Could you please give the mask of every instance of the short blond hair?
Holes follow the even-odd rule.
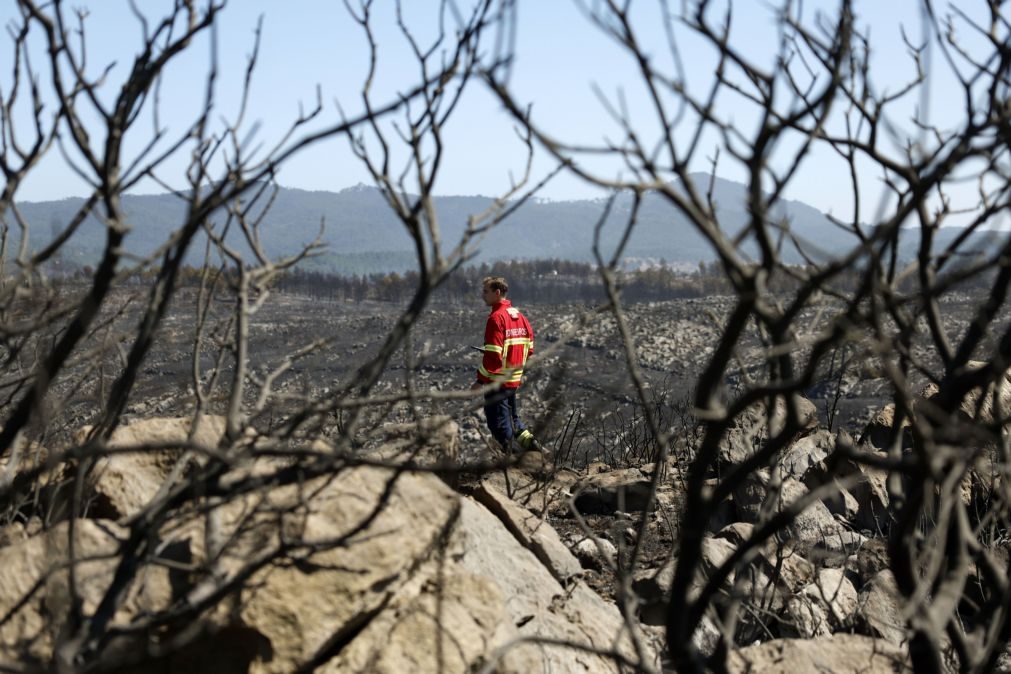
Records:
[[[488,276],[483,279],[482,286],[485,289],[495,290],[499,291],[504,295],[508,293],[508,284],[504,278],[499,276]]]

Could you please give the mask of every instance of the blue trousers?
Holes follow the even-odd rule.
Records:
[[[519,419],[516,393],[517,389],[503,389],[485,394],[485,400],[484,409],[488,427],[492,435],[505,451],[511,451],[513,437],[527,428]]]

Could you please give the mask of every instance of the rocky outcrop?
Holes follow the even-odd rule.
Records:
[[[188,442],[211,448],[216,447],[224,429],[223,417],[202,416],[196,429],[192,428],[192,418],[157,418],[140,420],[117,428],[107,443],[110,448],[138,448],[133,452],[113,453],[99,460],[91,473],[92,489],[97,501],[98,514],[114,519],[125,518],[137,513],[145,507],[158,492],[183,456],[183,450],[170,447],[175,443],[183,444]],[[75,442],[84,442],[91,429],[84,426],[75,436]],[[155,447],[151,449],[144,449],[145,445]]]
[[[294,671],[347,672],[468,672],[489,663],[502,674],[547,671],[617,672],[613,649],[631,663],[646,655],[652,668],[658,665],[656,650],[646,639],[637,648],[618,610],[578,579],[582,568],[549,524],[486,483],[478,496],[493,509],[459,494],[431,474],[359,466],[294,484],[264,488],[207,504],[208,512],[182,513],[163,529],[158,549],[185,544],[190,574],[177,574],[164,564],[154,564],[135,577],[113,620],[122,625],[172,605],[196,605],[215,593],[227,595],[188,625],[197,639],[153,665],[143,659],[156,651],[157,640],[135,645],[126,664],[177,669],[265,674]],[[0,660],[49,667],[70,599],[67,587],[67,523],[28,538],[20,529],[0,551],[0,563],[18,572],[0,574],[0,612],[11,617],[0,629]],[[76,581],[85,617],[92,614],[109,586],[128,532],[107,521],[77,520],[75,530]],[[265,463],[238,467],[221,480],[225,489],[278,467],[268,459]],[[117,503],[124,513],[143,507],[160,485],[146,478],[139,489]],[[138,426],[125,444],[151,442]],[[148,428],[181,432],[184,424],[149,424]],[[166,431],[164,443],[181,441]]]
[[[720,446],[720,462],[727,464],[738,464],[744,461],[763,445],[768,438],[777,436],[783,432],[787,418],[787,405],[783,397],[778,397],[774,408],[770,413],[767,403],[760,401],[750,406],[734,419],[731,427],[727,432]],[[798,396],[795,401],[800,431],[816,428],[818,422],[817,409],[811,401]]]
[[[891,571],[886,569],[879,572],[861,591],[859,597],[859,616],[874,634],[896,645],[901,644],[906,640],[905,620],[901,611],[902,601],[901,594]]]
[[[728,671],[732,674],[751,674],[757,672],[764,674],[797,674],[801,672],[832,672],[836,674],[896,674],[913,671],[903,651],[890,643],[859,635],[838,634],[808,640],[800,639],[777,639],[733,651],[729,656]]]
[[[790,599],[786,607],[789,618],[784,624],[794,636],[809,638],[828,635],[845,626],[854,614],[858,604],[857,591],[842,570],[828,568],[820,570],[815,580]]]
[[[489,482],[483,481],[475,491],[473,495],[480,503],[493,512],[520,543],[534,554],[549,570],[556,580],[564,584],[571,578],[582,574],[582,567],[579,561],[561,540],[555,530],[542,518],[538,517],[500,492]]]
[[[590,645],[607,644],[635,660],[633,645],[617,608],[602,599],[579,580],[566,590],[536,558],[513,537],[500,535],[505,529],[494,515],[469,498],[461,502],[459,533],[466,549],[459,563],[465,571],[493,579],[505,599],[505,610],[509,620],[525,640],[504,644],[500,652],[516,652],[539,663],[533,671],[618,672],[618,667],[613,660],[592,650],[584,650],[537,641],[538,638]]]
[[[76,628],[67,624],[72,600],[69,570],[72,561],[74,569],[74,589],[85,615],[93,614],[112,584],[119,548],[129,532],[108,521],[80,519],[73,522],[73,544],[71,548],[71,522],[64,522],[42,533],[0,549],[0,615],[5,616],[0,628],[0,662],[45,667],[51,662],[58,639],[70,636],[67,632]],[[173,597],[170,572],[164,565],[152,564],[144,566],[137,582],[130,586],[112,620],[114,626],[126,625],[133,617],[168,608]]]
[[[582,514],[612,514],[617,511],[630,512],[644,510],[652,505],[652,481],[640,469],[632,469],[612,471],[589,476],[575,485],[573,489],[576,495],[575,506]]]
[[[261,516],[235,518],[235,543],[226,550],[221,568],[227,580],[244,572],[250,562],[261,556],[277,557],[277,563],[269,563],[243,584],[236,595],[237,613],[243,625],[255,629],[270,642],[271,658],[254,661],[251,672],[268,674],[294,671],[305,664],[325,661],[336,645],[345,641],[380,612],[405,585],[420,578],[434,577],[440,555],[452,554],[443,544],[453,529],[459,510],[457,495],[431,475],[399,474],[381,469],[357,468],[304,487],[281,488],[268,495],[268,505],[259,509]],[[285,563],[281,551],[294,543],[298,564]]]

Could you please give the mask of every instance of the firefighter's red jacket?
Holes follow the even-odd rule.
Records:
[[[512,306],[510,300],[504,299],[492,306],[486,325],[482,363],[478,369],[477,378],[481,383],[499,382],[505,388],[519,388],[525,364],[534,349],[534,334],[530,324],[520,311]]]

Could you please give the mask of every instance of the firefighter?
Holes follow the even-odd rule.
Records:
[[[482,282],[483,300],[491,309],[485,328],[482,362],[477,372],[477,379],[471,388],[475,390],[492,383],[497,383],[496,389],[485,394],[484,409],[488,427],[492,435],[506,453],[511,453],[514,439],[522,450],[543,451],[543,448],[523,422],[519,419],[516,393],[521,384],[525,363],[534,350],[534,332],[526,317],[507,300],[508,284],[503,277],[485,277]]]

